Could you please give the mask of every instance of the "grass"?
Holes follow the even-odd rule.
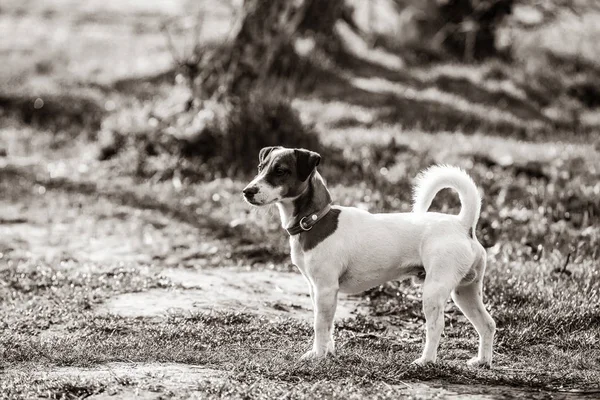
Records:
[[[457,310],[449,308],[439,366],[423,369],[411,368],[408,363],[418,355],[422,345],[421,316],[418,289],[406,283],[390,283],[367,293],[371,310],[371,316],[337,322],[338,356],[315,365],[297,362],[297,358],[310,343],[311,329],[308,323],[290,319],[272,319],[245,313],[222,312],[172,315],[165,320],[98,316],[93,309],[117,293],[142,291],[155,288],[182,290],[160,276],[160,263],[144,266],[105,263],[80,265],[77,261],[49,262],[19,259],[7,251],[1,269],[3,334],[0,343],[0,359],[8,381],[6,393],[26,397],[32,393],[78,393],[104,391],[126,392],[130,387],[147,388],[150,384],[138,378],[126,384],[89,379],[80,384],[70,376],[53,379],[26,378],[14,372],[30,364],[37,368],[90,367],[111,362],[135,362],[182,363],[228,371],[232,375],[223,383],[207,383],[194,388],[204,394],[241,396],[254,385],[253,397],[266,397],[275,390],[302,393],[289,385],[316,385],[321,391],[343,397],[352,388],[366,394],[382,391],[382,381],[391,386],[388,395],[392,398],[406,381],[423,380],[459,384],[507,385],[549,390],[564,388],[593,389],[599,373],[596,367],[599,359],[597,333],[600,321],[597,259],[590,258],[590,249],[584,246],[564,269],[564,254],[557,251],[532,254],[531,246],[508,240],[499,240],[501,244],[490,249],[485,298],[499,328],[495,349],[496,367],[490,371],[468,369],[463,363],[475,352],[476,334]],[[109,216],[126,207],[149,210],[168,217],[175,236],[181,221],[190,220],[178,200],[194,196],[187,209],[202,204],[214,213],[216,221],[238,214],[244,208],[240,201],[230,201],[226,211],[207,204],[215,193],[223,197],[232,196],[240,189],[240,184],[208,183],[179,192],[169,191],[165,182],[155,198],[135,196],[136,191],[112,192],[96,186],[69,184],[64,179],[44,180],[19,170],[8,173],[4,170],[3,179],[5,199],[30,202],[35,184],[48,189],[40,205],[59,215],[61,207],[74,201],[84,205],[83,214],[95,214],[101,210]],[[253,212],[243,224],[263,226],[249,246],[278,237],[275,216]],[[272,257],[248,258],[243,254],[233,254],[233,260],[219,259],[215,265],[221,266],[233,262],[254,262],[257,269]],[[337,184],[333,193],[344,202],[366,201],[353,198],[347,189]],[[372,204],[385,197],[382,193],[363,188],[363,196],[373,196]],[[106,199],[95,208],[88,203],[98,194]],[[285,244],[274,240],[276,254],[285,253]],[[200,217],[196,227],[216,226]],[[227,242],[244,233],[233,230]],[[188,394],[188,389],[179,388],[178,395]]]
[[[5,367],[24,363],[42,366],[88,366],[100,363],[121,361],[138,362],[173,362],[207,366],[239,374],[288,382],[349,379],[363,379],[393,384],[412,379],[442,379],[455,383],[471,382],[520,385],[543,388],[586,383],[591,386],[598,378],[598,371],[593,372],[598,359],[596,332],[600,324],[598,305],[597,273],[584,266],[568,280],[555,278],[535,290],[530,283],[547,276],[549,272],[529,264],[525,276],[516,277],[507,285],[498,278],[506,273],[492,263],[487,279],[486,296],[499,328],[496,348],[497,368],[491,371],[467,369],[464,363],[475,349],[475,334],[456,310],[448,315],[441,365],[425,369],[412,368],[407,364],[419,354],[422,340],[420,329],[409,332],[409,341],[383,335],[387,329],[377,325],[377,316],[390,313],[383,310],[395,306],[394,315],[422,322],[417,301],[406,299],[406,291],[413,293],[414,288],[389,285],[387,293],[371,293],[375,319],[344,320],[337,331],[338,357],[315,365],[295,361],[310,341],[311,329],[308,323],[289,319],[272,320],[246,313],[176,314],[162,321],[141,318],[131,319],[96,315],[92,307],[115,293],[139,291],[157,287],[173,289],[173,285],[151,269],[114,267],[102,272],[81,272],[75,264],[55,266],[22,262],[17,264],[9,263],[0,272],[6,289],[2,314],[4,332],[0,344],[2,362]],[[64,332],[42,334],[52,326],[63,326]],[[504,368],[524,371],[506,375]],[[569,376],[563,377],[565,366],[570,370]],[[578,309],[575,315],[565,311]]]
[[[0,398],[75,398],[98,394],[129,396],[153,391],[165,397],[306,398],[313,396],[348,398],[418,396],[419,381],[448,388],[460,394],[481,393],[527,397],[556,396],[559,390],[598,391],[600,356],[598,337],[600,326],[600,208],[598,110],[581,87],[594,89],[599,70],[586,51],[572,55],[559,50],[531,58],[532,65],[494,61],[473,65],[440,62],[412,65],[393,53],[380,60],[383,50],[364,49],[346,60],[332,76],[291,102],[304,123],[313,124],[323,148],[322,174],[328,181],[336,204],[360,206],[374,212],[410,211],[411,184],[418,171],[434,163],[452,163],[466,168],[485,194],[477,236],[489,251],[484,300],[498,326],[493,370],[470,370],[464,363],[476,352],[476,334],[460,312],[448,304],[439,365],[423,368],[409,366],[424,344],[419,288],[405,282],[391,282],[362,295],[370,314],[336,322],[337,356],[314,364],[296,361],[311,343],[310,323],[285,317],[272,318],[245,311],[175,312],[164,318],[127,318],[97,313],[104,302],[117,294],[160,289],[165,295],[186,289],[160,274],[167,265],[200,273],[203,268],[237,267],[294,271],[275,209],[249,209],[239,195],[251,171],[209,173],[193,158],[179,158],[165,152],[141,157],[136,136],[153,129],[163,116],[179,115],[189,95],[174,71],[159,27],[164,18],[182,13],[154,2],[145,9],[116,8],[96,2],[66,12],[59,2],[22,8],[19,2],[8,2],[0,7],[0,32],[14,29],[19,40],[3,42],[0,51],[10,56],[10,67],[2,70],[0,89],[0,147],[9,157],[0,156]],[[173,365],[221,371],[218,379],[195,377],[190,384],[169,384],[159,367]],[[155,364],[158,376],[132,373],[102,376],[93,371],[116,363]],[[103,136],[118,131],[127,137],[123,150],[99,162]],[[433,204],[434,209],[454,213],[460,205],[454,195],[442,191]],[[227,19],[227,11],[214,8],[207,30]],[[176,46],[183,46],[188,31],[180,27],[173,32]],[[26,31],[32,26],[46,27],[43,32],[56,32],[41,43],[39,30]],[[63,43],[60,32],[83,32]],[[432,388],[422,389],[422,398],[436,395]],[[114,36],[125,32],[129,40],[114,41]],[[37,98],[45,102],[42,108],[34,107]]]

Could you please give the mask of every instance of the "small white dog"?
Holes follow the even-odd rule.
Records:
[[[486,252],[475,236],[475,226],[480,214],[481,199],[474,181],[461,169],[447,166],[435,166],[427,170],[420,176],[414,194],[413,213],[374,214],[355,208],[331,205],[331,196],[316,168],[321,158],[317,153],[302,149],[288,149],[281,147],[268,147],[260,150],[258,174],[243,191],[246,201],[253,205],[277,204],[283,226],[290,236],[291,258],[307,280],[315,313],[314,324],[315,335],[313,348],[303,358],[318,358],[334,352],[333,324],[338,292],[358,293],[389,281],[414,276],[423,279],[423,310],[426,320],[426,341],[422,356],[413,362],[420,365],[436,361],[438,346],[444,325],[444,306],[450,295],[480,335],[478,356],[470,360],[468,365],[491,367],[495,323],[485,308],[482,299],[482,283],[486,265]],[[434,197],[442,188],[452,188],[458,192],[462,206],[459,216],[427,211]]]

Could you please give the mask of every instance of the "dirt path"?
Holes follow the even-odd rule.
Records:
[[[117,264],[150,268],[178,289],[153,289],[141,292],[119,294],[107,300],[97,311],[101,314],[109,313],[127,317],[161,317],[173,312],[192,312],[216,310],[241,311],[276,317],[294,317],[310,321],[312,317],[312,307],[305,280],[296,272],[279,272],[263,268],[233,267],[223,254],[224,241],[213,236],[216,232],[180,221],[161,211],[121,204],[116,198],[96,193],[76,193],[59,188],[51,189],[34,183],[18,196],[0,199],[0,252],[14,260],[38,260],[50,263],[73,262],[97,272]],[[359,299],[341,295],[337,318],[350,318],[357,312],[367,312],[364,307],[359,307]]]
[[[113,399],[162,399],[165,393],[173,395],[185,391],[185,398],[203,398],[206,394],[206,389],[215,387],[226,394],[228,386],[237,384],[229,372],[184,364],[170,363],[141,363],[113,362],[91,367],[70,367],[36,368],[33,374],[36,379],[58,382],[70,382],[60,390],[49,394],[58,398],[62,395],[66,398],[84,398],[96,400]],[[574,399],[591,397],[581,397],[574,393],[562,393],[551,396],[547,393],[500,386],[493,387],[482,385],[464,385],[448,384],[438,381],[432,381],[427,383],[417,382],[405,382],[399,385],[377,384],[372,389],[379,393],[398,398],[423,399],[453,399],[487,400],[503,398],[522,399]],[[31,371],[25,367],[8,371],[8,376],[12,379],[31,375]],[[281,388],[289,395],[298,394],[305,390],[301,384]],[[270,382],[271,385],[282,385],[277,382]],[[259,385],[266,385],[261,381]],[[248,396],[252,390],[251,385]]]
[[[305,281],[299,274],[271,271],[249,270],[234,268],[222,268],[209,270],[167,269],[160,274],[184,289],[175,292],[162,289],[154,289],[143,292],[122,294],[108,300],[98,312],[109,313],[127,317],[153,317],[164,316],[170,312],[227,311],[237,311],[248,312],[271,317],[293,317],[310,321],[312,317],[312,306]],[[367,313],[366,307],[361,307],[358,297],[341,296],[336,313],[338,319],[350,318],[359,313]]]
[[[203,388],[213,386],[225,387],[231,378],[229,372],[175,363],[132,363],[118,362],[104,364],[92,367],[66,367],[37,369],[34,374],[37,379],[72,382],[72,385],[60,393],[68,398],[107,399],[157,399],[162,398],[159,392],[175,393],[185,389],[188,396],[201,396],[205,394]],[[393,393],[398,396],[416,399],[460,399],[485,400],[498,398],[498,395],[511,393],[509,388],[495,389],[489,394],[485,394],[486,388],[482,386],[472,387],[457,385],[443,385],[439,382],[434,382],[430,385],[414,382],[398,385],[381,385],[381,392]],[[11,376],[27,375],[29,371],[22,369],[10,371]],[[482,392],[477,394],[465,395],[468,389]],[[111,385],[121,385],[118,390]],[[524,398],[526,393],[521,393]]]

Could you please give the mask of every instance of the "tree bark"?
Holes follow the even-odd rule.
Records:
[[[497,54],[496,43],[496,31],[500,22],[511,12],[514,0],[445,0],[439,4],[439,15],[446,31],[442,44],[449,52],[463,58],[467,61],[480,60]]]
[[[344,0],[245,0],[242,17],[234,31],[234,37],[231,43],[215,51],[203,60],[199,69],[200,83],[199,97],[242,96],[252,90],[257,84],[279,79],[294,79],[303,64],[300,56],[295,52],[294,41],[299,37],[311,36],[319,46],[327,47],[334,44],[336,40],[334,29],[336,21],[343,16]]]

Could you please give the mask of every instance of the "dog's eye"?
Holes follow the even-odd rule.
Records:
[[[277,168],[275,169],[275,173],[277,176],[281,176],[285,174],[287,172],[283,169],[281,168]]]

